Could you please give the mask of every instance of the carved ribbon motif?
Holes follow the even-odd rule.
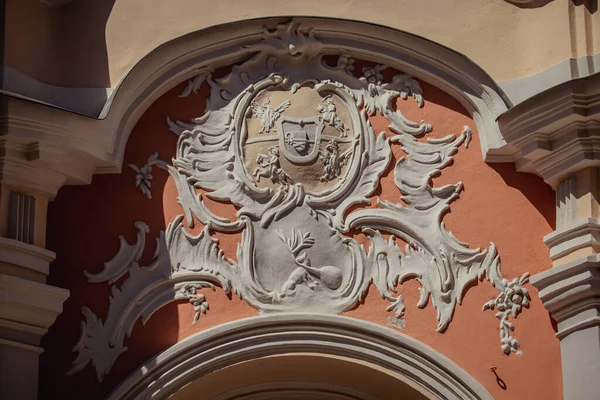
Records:
[[[154,263],[141,267],[138,260],[144,247],[146,225],[138,221],[138,242],[131,247],[121,237],[121,249],[99,274],[86,274],[91,282],[107,281],[113,285],[108,316],[103,322],[87,308],[72,373],[93,362],[99,380],[110,371],[116,358],[124,351],[123,340],[140,316],[145,322],[155,310],[176,299],[187,299],[197,309],[194,321],[209,308],[204,297],[196,291],[218,285],[228,294],[232,290],[261,312],[309,311],[323,313],[340,313],[358,305],[372,281],[398,319],[404,314],[403,297],[395,292],[398,285],[411,277],[421,284],[419,307],[424,308],[430,299],[437,311],[438,331],[446,329],[470,282],[486,278],[501,292],[497,299],[487,303],[485,308],[501,307],[502,348],[505,353],[518,352],[518,342],[510,334],[514,326],[507,320],[510,311],[515,317],[522,308],[507,310],[508,301],[527,306],[528,292],[521,290],[528,276],[510,282],[501,274],[499,258],[493,244],[486,250],[470,249],[444,228],[443,215],[462,190],[462,183],[432,188],[430,179],[448,165],[461,145],[467,147],[471,138],[471,129],[439,139],[416,140],[433,129],[428,123],[410,121],[394,108],[397,100],[412,98],[423,108],[424,102],[419,82],[401,73],[384,83],[383,66],[365,67],[360,78],[353,75],[353,59],[341,55],[334,67],[323,61],[324,47],[309,30],[292,23],[264,33],[264,39],[247,49],[254,56],[234,68],[226,78],[213,79],[208,69],[192,81],[181,96],[193,94],[205,80],[212,88],[204,115],[189,122],[168,121],[171,130],[179,136],[176,156],[168,170],[177,186],[184,214],[175,219],[158,238]],[[378,200],[375,207],[361,208],[354,205],[368,204],[391,160],[392,146],[399,145],[407,155],[396,163],[392,174],[399,193],[397,203]],[[235,262],[224,257],[212,232],[242,232]],[[239,210],[234,221],[215,215],[195,189],[202,188],[211,199],[234,203]],[[389,120],[394,135],[375,134],[368,119],[377,112]],[[354,229],[364,233],[370,242],[369,251],[345,234]],[[205,226],[199,236],[191,236],[184,227],[194,227],[194,217]],[[297,99],[316,99],[300,110]],[[113,282],[127,274],[119,289]],[[396,238],[408,244],[402,250]]]

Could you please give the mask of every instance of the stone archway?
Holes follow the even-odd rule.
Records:
[[[418,341],[395,331],[369,322],[341,316],[290,313],[250,318],[228,323],[194,335],[176,344],[147,362],[125,380],[108,399],[117,400],[130,398],[145,399],[163,399],[182,391],[173,398],[183,398],[207,387],[213,387],[212,397],[219,400],[236,398],[267,399],[272,390],[288,390],[296,393],[329,390],[340,396],[369,399],[366,395],[385,398],[386,393],[359,379],[346,387],[349,391],[339,391],[340,375],[329,371],[328,376],[321,375],[320,382],[315,381],[315,375],[306,369],[319,363],[323,366],[336,366],[354,373],[361,371],[377,382],[394,382],[393,387],[406,392],[410,399],[434,398],[455,399],[492,399],[491,395],[473,378],[450,360]],[[234,384],[229,382],[227,387],[214,387],[231,372],[250,371],[254,366],[254,372]],[[272,369],[278,366],[280,375],[273,379],[261,378],[260,368]],[[267,397],[243,397],[252,395],[257,396],[261,392]],[[295,381],[291,380],[294,373],[298,374]],[[364,397],[356,397],[358,393],[364,393]]]
[[[190,400],[200,398],[215,400],[257,400],[280,399],[309,400],[369,400],[396,399],[400,396],[406,400],[419,400],[434,399],[420,387],[410,383],[402,376],[368,362],[359,362],[355,359],[312,353],[301,353],[270,356],[240,363],[219,370],[193,381],[172,396],[171,400]]]

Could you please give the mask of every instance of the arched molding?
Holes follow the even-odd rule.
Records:
[[[294,18],[296,23],[313,29],[316,38],[324,44],[324,54],[345,54],[355,58],[373,61],[390,66],[440,88],[459,100],[473,117],[479,132],[484,158],[493,155],[496,161],[503,156],[502,146],[506,143],[498,128],[496,118],[511,106],[510,101],[488,74],[468,58],[448,48],[418,36],[386,27],[351,21],[315,18]],[[133,127],[144,112],[155,100],[178,84],[197,75],[199,71],[230,65],[247,58],[256,51],[246,47],[263,39],[265,25],[271,28],[290,19],[272,18],[238,22],[215,27],[193,33],[164,44],[140,61],[117,87],[101,114],[110,132],[111,150],[115,164],[106,168],[101,172],[116,172],[120,170],[127,140]]]
[[[141,399],[158,398],[167,398],[189,383],[203,376],[238,363],[268,356],[296,353],[314,353],[344,357],[372,364],[403,376],[438,398],[451,399],[492,399],[491,395],[473,378],[447,358],[414,339],[385,327],[348,317],[314,314],[280,314],[249,318],[227,323],[196,334],[181,341],[148,361],[133,373],[108,397],[112,400],[135,398]]]
[[[124,151],[131,131],[148,107],[162,95],[185,80],[193,78],[201,72],[233,64],[248,58],[257,51],[247,47],[264,39],[265,27],[274,28],[277,24],[288,22],[290,18],[267,18],[234,22],[197,31],[165,43],[143,58],[116,87],[97,118],[92,118],[45,104],[36,103],[20,97],[7,97],[7,117],[1,122],[7,133],[3,136],[9,144],[14,143],[23,148],[5,161],[18,170],[25,161],[39,159],[37,168],[23,185],[37,187],[51,173],[56,183],[48,191],[51,198],[62,184],[88,184],[95,173],[119,173],[122,168]],[[442,89],[460,101],[474,119],[478,129],[483,154],[485,161],[514,162],[514,149],[508,148],[496,121],[497,117],[512,106],[510,100],[486,72],[465,56],[441,45],[415,35],[390,28],[361,22],[321,18],[293,18],[294,22],[312,30],[318,40],[324,44],[323,54],[342,54],[387,65]],[[44,150],[32,153],[31,148]],[[23,181],[17,173],[15,179]]]

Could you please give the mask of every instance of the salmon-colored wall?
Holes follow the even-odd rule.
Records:
[[[48,247],[57,253],[57,258],[51,267],[50,284],[69,289],[71,293],[62,313],[43,341],[46,352],[41,356],[40,389],[43,398],[70,398],[85,394],[87,399],[102,398],[141,363],[185,337],[221,323],[259,314],[238,297],[228,298],[221,289],[204,291],[211,309],[193,326],[193,307],[183,300],[160,309],[144,327],[138,322],[130,338],[125,341],[128,350],[120,356],[102,384],[98,384],[91,364],[73,376],[65,376],[75,356],[72,350],[80,335],[81,307],[87,306],[102,319],[108,310],[109,285],[87,283],[82,271],[98,272],[118,251],[118,236],[122,234],[129,243],[135,243],[135,221],[145,221],[150,228],[141,265],[147,265],[154,251],[154,239],[182,210],[178,204],[175,185],[166,171],[153,167],[152,200],[147,199],[134,184],[136,173],[126,165],[133,163],[141,167],[153,152],[158,151],[160,159],[170,161],[176,150],[176,136],[168,130],[166,119],[189,120],[202,114],[208,90],[205,84],[198,94],[185,98],[178,97],[185,86],[185,81],[156,101],[139,120],[130,137],[121,174],[96,176],[90,186],[63,187],[50,207],[48,219]],[[412,100],[398,102],[398,106],[408,118],[415,121],[425,120],[435,128],[429,137],[443,137],[450,133],[459,134],[465,124],[473,129],[474,137],[467,151],[463,146],[454,157],[455,162],[433,180],[436,186],[463,181],[465,189],[444,219],[448,230],[473,247],[487,248],[492,241],[497,245],[505,275],[509,277],[521,276],[526,271],[534,274],[551,267],[547,249],[541,239],[554,228],[554,192],[536,176],[517,173],[512,165],[502,164],[488,165],[483,162],[475,125],[464,109],[456,100],[434,87],[422,83],[426,104],[420,110]],[[423,310],[416,308],[419,293],[417,281],[408,281],[399,289],[405,296],[406,311],[404,332],[447,356],[478,380],[496,399],[533,398],[562,399],[561,365],[558,340],[554,336],[552,321],[542,305],[534,288],[528,284],[532,299],[531,307],[518,316],[514,336],[521,341],[523,357],[504,355],[501,350],[497,320],[493,311],[481,312],[481,306],[499,293],[487,281],[470,288],[446,332],[438,334],[435,308],[430,304]],[[343,314],[384,325],[391,314],[385,311],[388,304],[372,286],[363,304]],[[399,201],[399,192],[393,184],[392,164],[382,180],[382,188],[375,194],[386,200]],[[217,234],[221,248],[227,257],[234,258],[240,235]],[[232,206],[211,202],[214,211],[226,216],[236,212]],[[382,116],[371,118],[375,132],[387,130],[388,123]],[[497,367],[496,372],[506,385],[506,390],[500,388],[490,367]],[[403,156],[400,146],[394,145],[395,158]],[[365,242],[359,233],[355,239]]]

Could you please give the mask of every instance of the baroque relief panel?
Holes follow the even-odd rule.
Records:
[[[229,75],[216,79],[208,69],[199,74],[180,96],[193,96],[205,81],[211,88],[204,114],[190,121],[167,121],[171,131],[178,136],[176,155],[169,164],[152,154],[144,167],[129,166],[137,172],[135,184],[151,199],[151,165],[167,169],[176,184],[183,212],[156,239],[155,260],[149,265],[139,265],[149,227],[141,221],[134,224],[139,233],[135,244],[128,244],[122,237],[118,254],[97,274],[85,273],[89,281],[112,284],[109,313],[103,321],[84,306],[81,339],[74,349],[77,353],[71,374],[92,363],[100,381],[109,372],[118,356],[127,350],[123,343],[140,317],[144,322],[160,307],[175,300],[186,299],[196,312],[193,323],[210,308],[201,290],[219,286],[226,292],[235,294],[263,313],[291,312],[340,313],[358,306],[372,282],[398,319],[404,315],[403,296],[397,293],[397,286],[408,279],[416,279],[420,285],[420,309],[430,301],[437,311],[438,331],[445,331],[471,282],[486,279],[499,291],[497,298],[482,305],[484,310],[496,308],[503,353],[521,355],[511,320],[530,304],[527,289],[528,274],[512,279],[504,277],[494,243],[484,250],[470,248],[445,229],[443,217],[464,188],[461,182],[434,188],[431,179],[452,162],[454,153],[467,150],[473,132],[467,127],[442,138],[426,138],[433,127],[424,121],[409,121],[396,106],[397,99],[415,102],[421,107],[427,107],[419,83],[411,77],[401,73],[384,80],[385,65],[355,67],[353,58],[344,54],[331,54],[308,29],[292,23],[265,31],[263,39],[249,48],[253,56],[234,67]],[[391,168],[397,190],[397,202],[378,200],[374,207],[366,207],[379,186],[382,175]],[[224,256],[214,235],[218,233],[241,233],[235,261]],[[233,204],[237,210],[236,218],[226,218],[213,211],[205,198]],[[377,114],[388,120],[392,136],[374,130],[369,119]],[[407,156],[391,166],[393,146],[399,146]],[[348,233],[359,231],[368,238],[368,247],[361,244]],[[197,236],[189,233],[198,220],[204,228]]]

